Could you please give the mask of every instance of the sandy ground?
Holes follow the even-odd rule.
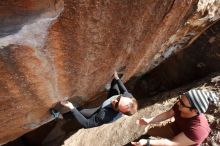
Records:
[[[205,88],[217,91],[220,91],[220,74],[215,74],[200,81],[197,81],[187,86],[180,88],[167,92],[162,93],[150,99],[139,100],[140,106],[140,110],[136,114],[131,117],[124,117],[113,123],[104,125],[99,127],[87,129],[81,129],[72,135],[71,135],[64,141],[63,146],[115,146],[130,145],[130,142],[142,136],[144,137],[145,126],[139,126],[134,123],[139,118],[144,116],[147,117],[151,117],[159,114],[160,113],[170,109],[176,101],[177,96],[182,93],[192,88]],[[212,130],[209,136],[206,141],[201,146],[211,146],[209,145],[215,146],[220,145],[220,106],[212,106],[206,114]],[[164,124],[169,121],[164,122],[159,124]],[[156,125],[152,125],[148,128],[155,126]]]

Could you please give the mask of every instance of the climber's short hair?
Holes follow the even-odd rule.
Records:
[[[138,104],[136,99],[134,97],[130,97],[132,101],[128,106],[129,106],[129,111],[124,112],[123,114],[130,116],[136,113],[138,108]]]

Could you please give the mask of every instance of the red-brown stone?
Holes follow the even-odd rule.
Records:
[[[157,57],[166,54],[167,50],[172,49],[172,45],[180,45],[177,49],[182,49],[187,45],[210,25],[218,19],[212,20],[211,17],[219,18],[218,13],[213,12],[213,16],[209,14],[209,6],[201,9],[208,12],[203,14],[198,9],[198,3],[203,1],[194,0],[190,1],[186,0],[168,0],[164,1],[158,0],[121,1],[117,0],[108,1],[90,0],[37,0],[0,0],[0,86],[0,144],[5,143],[52,120],[49,114],[48,109],[56,104],[64,96],[68,96],[77,105],[81,105],[96,97],[95,96],[111,78],[113,71],[126,65],[123,80],[127,81],[131,76],[148,71],[155,66],[155,62],[164,60]],[[180,44],[182,37],[188,34],[191,34],[184,43]],[[218,2],[214,3],[210,2],[210,6],[217,8],[220,7]]]

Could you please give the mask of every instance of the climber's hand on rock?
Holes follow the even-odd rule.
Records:
[[[119,78],[117,71],[114,71],[114,77],[117,81]]]
[[[60,103],[64,106],[70,109],[71,110],[73,110],[75,108],[71,102],[67,101],[61,101]]]

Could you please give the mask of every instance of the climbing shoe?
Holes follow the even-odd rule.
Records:
[[[63,119],[62,114],[60,112],[53,108],[50,109],[50,114],[53,115],[54,118],[57,119]]]

